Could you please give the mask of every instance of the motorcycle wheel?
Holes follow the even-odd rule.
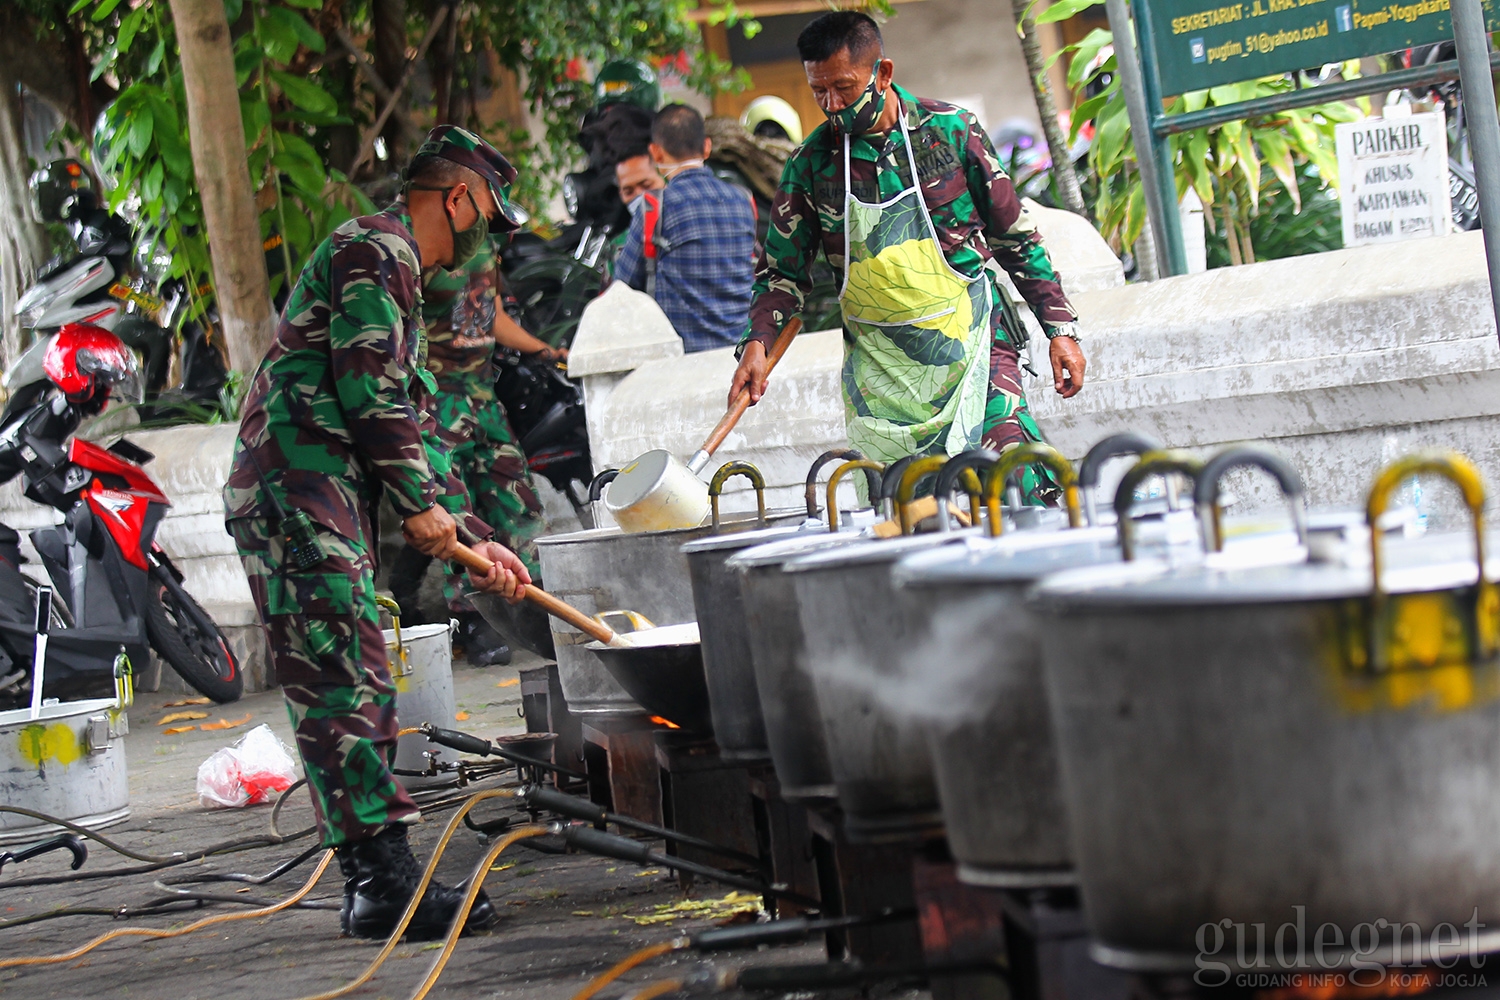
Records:
[[[146,602],[146,626],[151,645],[193,688],[219,704],[238,700],[243,692],[243,676],[226,640],[201,607],[174,579],[167,583],[153,574]],[[212,631],[205,632],[199,621],[208,623]]]

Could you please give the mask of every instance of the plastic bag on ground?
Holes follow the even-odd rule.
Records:
[[[215,752],[200,765],[197,775],[196,789],[201,805],[211,808],[235,808],[265,803],[273,796],[288,789],[297,779],[296,765],[288,749],[267,724],[262,724],[249,732],[231,746]]]

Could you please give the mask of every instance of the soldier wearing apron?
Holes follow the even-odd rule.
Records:
[[[809,83],[829,119],[812,133],[786,164],[772,210],[771,226],[754,285],[750,332],[742,342],[731,395],[748,384],[754,402],[765,391],[765,356],[778,331],[798,313],[812,285],[811,268],[819,249],[842,279],[840,296],[846,341],[842,379],[850,444],[876,460],[891,461],[912,453],[953,454],[982,445],[1000,450],[1041,438],[1020,383],[1018,349],[1026,335],[1007,308],[990,267],[1004,267],[1049,337],[1055,390],[1067,398],[1083,384],[1085,361],[1077,340],[1076,315],[1036,231],[985,133],[970,111],[914,96],[892,83],[893,63],[884,57],[878,28],[867,15],[841,10],[813,20],[797,40]],[[1030,471],[1024,487],[1035,500],[1046,491],[1046,481]]]

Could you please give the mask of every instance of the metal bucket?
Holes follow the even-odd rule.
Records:
[[[788,561],[810,553],[860,542],[860,535],[814,532],[749,548],[726,559],[726,568],[739,574],[751,662],[769,752],[774,765],[782,797],[789,801],[832,799],[836,794],[816,691],[806,661],[805,643],[795,593],[782,570]]]
[[[128,731],[128,717],[113,698],[43,705],[38,719],[31,720],[29,708],[0,712],[0,802],[45,813],[94,829],[102,829],[129,818],[128,781],[124,736]],[[61,830],[52,824],[11,813],[0,813],[0,845],[33,840]]]
[[[1047,711],[1037,621],[1024,607],[1024,594],[1037,578],[1059,569],[1119,558],[1112,527],[1062,532],[1047,537],[1019,534],[998,539],[973,539],[964,546],[911,556],[897,564],[893,577],[907,614],[928,616],[924,644],[907,652],[903,699],[892,707],[920,728],[930,754],[950,849],[958,865],[958,878],[971,884],[1009,888],[1069,885],[1075,881]]]
[[[416,727],[428,722],[443,728],[452,728],[456,711],[452,674],[450,624],[443,623],[402,627],[398,647],[396,630],[385,630],[384,634],[392,678],[396,689],[396,708],[399,725],[403,728]],[[399,737],[394,767],[401,770],[425,771],[429,765],[425,752],[434,752],[444,761],[457,760],[457,753],[430,741],[424,736],[414,733]],[[423,777],[404,775],[397,779],[408,788],[420,788],[428,785],[449,783],[449,776]]]
[[[1493,647],[1500,605],[1476,530],[1456,560],[1451,536],[1384,545],[1373,537],[1368,557],[1241,567],[1215,555],[1199,568],[1174,570],[1151,562],[1064,573],[1042,582],[1032,601],[1042,618],[1046,681],[1084,905],[1097,961],[1135,971],[1191,971],[1211,962],[1216,984],[1243,967],[1272,973],[1442,963],[1448,969],[1461,953],[1452,946],[1436,956],[1444,923],[1471,955],[1500,949],[1500,854],[1493,841],[1500,824],[1500,670]],[[1476,516],[1485,500],[1476,473],[1463,460],[1445,456],[1386,469],[1369,503],[1370,520],[1378,519],[1390,490],[1419,472],[1445,472],[1459,481]]]
[[[942,828],[936,788],[922,729],[891,711],[878,688],[890,682],[899,685],[905,669],[901,661],[910,650],[920,649],[930,622],[925,614],[906,614],[890,578],[892,565],[906,555],[960,542],[974,534],[973,530],[866,541],[831,551],[804,556],[785,564],[786,581],[794,587],[805,644],[806,662],[814,683],[834,780],[850,838],[867,840],[925,834]]]
[[[728,558],[739,551],[796,536],[804,530],[801,526],[787,526],[706,538],[687,543],[681,549],[688,562],[695,610],[702,638],[702,660],[707,682],[715,738],[723,759],[737,761],[764,761],[769,751],[750,644],[750,632],[740,585],[740,575],[725,565]],[[822,530],[821,522],[811,530]]]
[[[637,612],[659,625],[678,624],[696,620],[687,560],[680,550],[683,543],[715,533],[711,524],[697,527],[654,532],[627,533],[615,527],[543,537],[536,539],[547,591],[589,615],[626,608]],[[579,713],[639,713],[641,708],[584,646],[595,640],[555,617],[551,624],[561,684],[571,711]],[[720,531],[746,531],[761,525],[754,513],[726,518]],[[800,508],[793,511],[773,511],[767,516],[772,524],[801,522],[803,514]]]

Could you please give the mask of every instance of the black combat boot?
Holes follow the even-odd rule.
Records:
[[[493,665],[509,665],[513,655],[505,640],[488,623],[482,616],[474,612],[466,612],[459,616],[458,642],[462,645],[466,657],[470,664],[476,667],[487,667]]]
[[[340,916],[340,928],[346,935],[384,940],[393,931],[412,896],[423,870],[410,851],[405,823],[386,826],[374,837],[338,848],[336,854],[345,880],[345,894]],[[464,899],[465,891],[432,881],[405,934],[409,940],[429,940],[444,937]],[[466,922],[464,932],[487,928],[497,919],[487,895],[481,890]]]

